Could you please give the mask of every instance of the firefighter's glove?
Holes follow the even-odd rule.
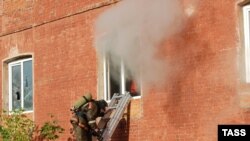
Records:
[[[78,124],[79,122],[78,118],[76,117],[72,117],[70,120],[71,123],[74,124]]]
[[[100,112],[99,115],[101,117],[102,117],[106,114],[104,112]]]
[[[102,136],[99,136],[97,137],[98,141],[102,141],[103,140]]]
[[[103,140],[102,135],[102,133],[100,129],[96,128],[97,129],[92,129],[91,132],[92,135],[97,137],[98,141],[102,141]]]
[[[97,127],[96,129],[91,129],[91,132],[93,136],[97,136],[97,138],[100,134],[101,136],[100,131]]]

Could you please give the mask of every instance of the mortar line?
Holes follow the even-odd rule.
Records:
[[[49,21],[40,23],[36,25],[31,25],[27,27],[6,33],[1,34],[0,37],[0,38],[6,36],[17,33],[31,29],[47,24],[61,20],[67,18],[75,16],[86,12],[101,8],[114,4],[122,0],[109,0],[107,1],[102,2],[95,4],[91,4],[93,5],[88,6],[82,10],[79,11],[71,14],[70,15],[66,15]]]

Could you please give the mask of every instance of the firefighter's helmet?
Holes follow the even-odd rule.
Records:
[[[73,106],[75,108],[73,109],[78,109],[83,105],[84,105],[88,102],[92,100],[92,94],[88,92],[87,94],[86,92],[84,96],[83,96],[75,102]]]
[[[105,107],[109,106],[108,105],[106,101],[104,100],[99,100],[98,103],[99,108],[105,110]]]

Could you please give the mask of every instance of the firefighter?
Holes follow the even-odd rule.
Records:
[[[92,139],[92,135],[99,136],[100,138],[99,130],[96,123],[96,118],[104,115],[108,106],[105,100],[96,100],[92,99],[92,97],[91,93],[87,93],[75,103],[72,110],[75,111],[72,113],[74,113],[71,119],[71,123],[73,127],[74,133],[74,135],[77,141],[91,141]]]

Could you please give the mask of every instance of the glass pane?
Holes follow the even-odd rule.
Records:
[[[12,69],[12,110],[19,109],[21,108],[21,66],[19,65],[15,65],[17,66],[13,66]]]
[[[248,24],[250,23],[250,11],[248,11],[248,19],[245,20],[248,20]],[[249,29],[247,30],[249,30],[248,33],[249,35],[250,31],[250,28],[249,28],[250,26],[250,25],[249,25],[248,25],[248,27]],[[250,38],[250,36],[248,37]],[[250,39],[249,39],[249,40],[250,40]]]
[[[121,68],[120,64],[114,63],[113,64],[112,60],[110,60],[109,65],[110,69],[109,67],[110,75],[110,96],[109,94],[110,98],[109,96],[110,100],[114,94],[115,93],[121,93],[121,89],[120,85],[121,79],[121,73],[120,68]]]
[[[32,79],[33,81],[32,76],[32,61],[30,60],[31,61],[27,61],[23,63],[23,91],[24,105],[24,109],[25,111],[29,110],[33,110],[33,88]]]

